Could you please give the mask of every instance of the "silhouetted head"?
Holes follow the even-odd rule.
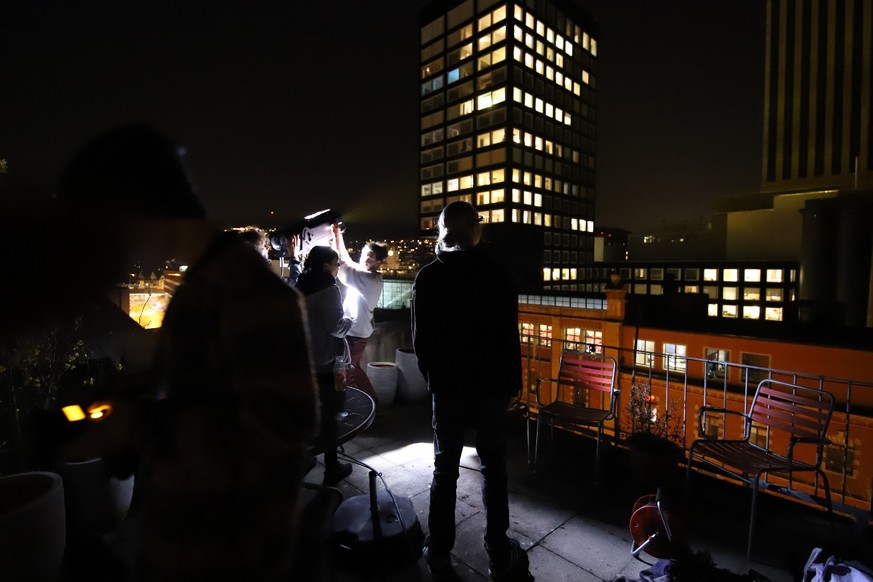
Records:
[[[195,194],[181,158],[181,148],[162,133],[144,124],[135,124],[112,130],[96,137],[74,156],[63,173],[59,186],[58,196],[65,208],[78,213],[92,212],[101,215],[127,215],[160,218],[201,218],[207,214]]]
[[[481,217],[472,204],[460,200],[449,204],[442,211],[438,220],[438,228],[439,232],[437,244],[437,251],[446,251],[467,250],[477,246],[481,237]]]

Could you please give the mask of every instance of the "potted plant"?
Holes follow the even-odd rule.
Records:
[[[661,407],[652,391],[651,383],[646,382],[637,382],[632,385],[628,407],[628,413],[623,429],[626,435],[624,441],[629,451],[629,468],[636,481],[647,490],[672,484],[676,464],[684,458],[684,453],[681,423],[676,420],[677,401],[670,401]]]
[[[110,474],[102,458],[91,452],[72,457],[65,453],[62,459],[58,452],[87,429],[85,423],[67,422],[61,411],[62,404],[90,402],[98,394],[119,380],[123,372],[121,364],[108,357],[96,357],[88,347],[83,316],[60,318],[45,325],[26,330],[12,337],[4,337],[0,346],[0,414],[3,430],[0,436],[0,474],[16,474],[34,471],[51,471],[62,476],[68,527],[78,530],[106,530],[120,522],[126,513],[132,498],[134,476],[128,475],[118,478]]]

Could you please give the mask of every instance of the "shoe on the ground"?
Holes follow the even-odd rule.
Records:
[[[519,541],[513,538],[508,538],[508,550],[500,552],[494,552],[489,555],[489,575],[492,580],[503,582],[528,581],[533,579],[528,570],[529,566],[529,560],[527,554],[520,546]]]
[[[451,562],[450,555],[442,556],[434,556],[431,552],[426,539],[423,550],[423,554],[434,582],[460,582],[461,579],[452,566]]]
[[[329,486],[335,486],[343,479],[349,476],[352,472],[352,465],[348,463],[339,463],[334,467],[332,467],[325,470],[323,484]]]

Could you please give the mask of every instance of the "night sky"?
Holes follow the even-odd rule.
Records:
[[[50,192],[65,161],[87,140],[104,129],[135,121],[147,121],[187,147],[189,165],[211,217],[221,224],[286,225],[321,207],[343,211],[351,238],[413,235],[417,227],[418,93],[418,0],[322,2],[213,2],[207,3],[171,2],[48,2],[13,0],[0,9],[0,158],[8,159],[7,185]],[[582,4],[599,20],[597,225],[636,229],[669,216],[672,220],[708,216],[715,196],[748,193],[759,189],[763,91],[763,1],[726,0],[583,0]]]

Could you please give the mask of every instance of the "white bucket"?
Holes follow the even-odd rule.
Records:
[[[429,394],[426,381],[418,367],[417,358],[412,348],[397,348],[395,357],[399,374],[398,375],[398,398],[403,401],[414,401],[428,398]]]
[[[377,397],[379,406],[386,406],[392,404],[397,394],[398,382],[398,370],[397,365],[393,362],[371,362],[367,364],[367,375],[373,387]]]

